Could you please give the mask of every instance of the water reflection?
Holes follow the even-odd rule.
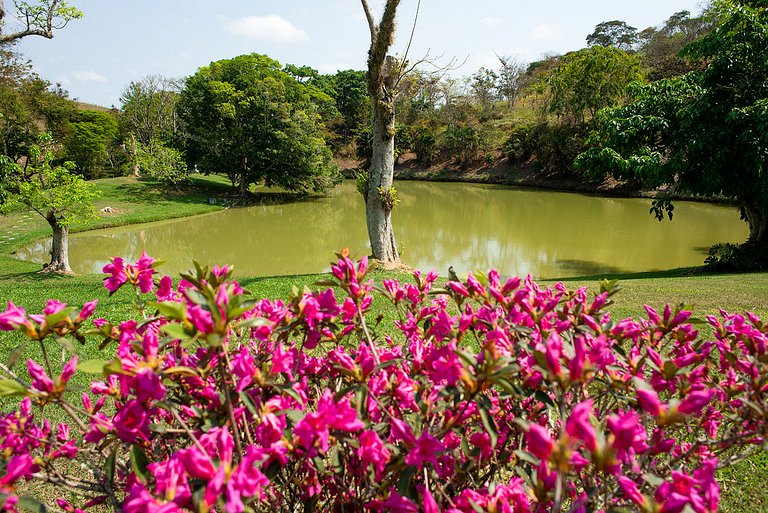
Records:
[[[401,203],[394,214],[396,234],[405,263],[423,269],[436,269],[444,274],[450,264],[459,272],[495,267],[505,274],[532,274],[537,277],[571,276],[612,272],[636,272],[701,264],[701,250],[716,242],[741,242],[748,234],[735,209],[705,204],[680,202],[676,207],[674,221],[659,223],[649,214],[650,200],[607,198],[577,194],[456,183],[400,182],[398,186]],[[350,181],[341,185],[331,197],[289,202],[293,197],[270,196],[262,205],[171,221],[95,231],[71,236],[70,263],[78,273],[98,273],[110,255],[120,255],[133,260],[143,251],[167,262],[161,270],[171,274],[188,269],[193,258],[203,263],[233,263],[242,275],[277,275],[325,271],[334,252],[348,246],[355,256],[369,253],[362,200]],[[51,242],[33,244],[18,253],[23,259],[45,261]]]

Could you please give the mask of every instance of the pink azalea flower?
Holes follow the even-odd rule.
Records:
[[[173,289],[173,282],[170,276],[163,276],[160,280],[158,290],[157,288],[156,294],[157,300],[161,302],[168,301],[172,301],[176,300],[178,295]]]
[[[116,257],[112,259],[112,263],[108,264],[103,267],[102,272],[111,275],[105,280],[104,287],[112,293],[116,292],[123,284],[127,282],[128,278],[126,271],[124,262],[121,257]]]
[[[139,439],[144,440],[148,439],[149,433],[149,416],[147,410],[137,400],[131,400],[114,416],[114,423],[118,438],[127,443],[136,443]]]
[[[436,469],[438,466],[436,456],[445,450],[445,448],[442,442],[425,431],[419,438],[415,440],[413,447],[406,456],[405,463],[408,465],[416,466],[420,471],[425,463],[430,462]]]
[[[43,367],[32,360],[28,359],[27,364],[28,370],[31,380],[31,388],[40,392],[48,393],[52,393],[54,388],[54,382],[47,374]]]
[[[554,443],[550,436],[549,431],[544,427],[531,422],[526,433],[526,439],[528,443],[527,450],[535,456],[543,460],[548,459],[552,452],[554,447]]]
[[[647,436],[645,428],[640,422],[640,417],[634,412],[630,412],[617,415],[612,415],[607,418],[607,426],[609,430],[614,436],[611,446],[617,451],[617,455],[619,460],[625,463],[630,463],[631,459],[631,455],[644,452],[649,448],[646,442]]]
[[[8,306],[5,312],[0,313],[0,330],[5,331],[12,331],[28,322],[25,310],[16,306],[13,302],[9,301]]]
[[[213,320],[210,312],[197,305],[190,305],[187,311],[190,321],[197,330],[205,334],[209,334],[213,332]]]
[[[573,410],[566,422],[566,433],[575,439],[583,441],[588,450],[594,452],[597,447],[597,441],[595,429],[590,420],[590,416],[593,404],[592,400],[587,400],[577,405]]]
[[[678,411],[685,414],[698,415],[702,410],[713,398],[716,392],[713,388],[708,390],[696,390],[691,392],[683,399],[678,407]]]
[[[647,412],[654,416],[658,416],[662,412],[660,400],[657,393],[653,389],[639,388],[637,390],[637,396],[639,405]]]
[[[397,492],[393,492],[383,504],[384,510],[390,513],[418,513],[418,508],[410,499],[400,496]]]
[[[357,454],[361,461],[363,468],[367,468],[369,464],[373,464],[376,473],[377,479],[380,479],[386,465],[389,461],[390,457],[390,453],[377,433],[371,429],[363,432],[359,435],[359,442],[360,446],[357,450]]]
[[[76,317],[74,321],[76,323],[80,323],[89,318],[94,312],[97,304],[98,304],[98,300],[93,300],[85,303],[83,307]]]
[[[66,308],[66,304],[54,299],[48,299],[46,306],[43,311],[44,316],[51,315],[57,313]]]

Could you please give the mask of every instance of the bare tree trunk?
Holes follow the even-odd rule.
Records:
[[[399,255],[396,246],[390,211],[386,210],[379,194],[379,189],[385,190],[393,184],[394,157],[394,112],[391,105],[388,109],[376,108],[374,115],[374,124],[372,148],[372,158],[368,176],[368,188],[366,202],[366,218],[369,238],[374,258],[386,262],[399,262]]]
[[[55,272],[59,273],[72,274],[68,256],[68,227],[61,225],[56,217],[51,214],[46,218],[52,229],[53,234],[52,239],[51,260],[49,264],[45,269],[46,272]]]
[[[368,89],[374,103],[374,117],[372,159],[368,175],[368,189],[366,199],[366,220],[373,257],[384,262],[398,262],[399,258],[391,218],[391,211],[386,210],[378,190],[390,188],[393,182],[395,125],[394,108],[394,84],[396,80],[397,67],[395,59],[386,55],[394,39],[396,10],[401,0],[387,0],[381,20],[378,24],[374,20],[372,11],[367,0],[361,0],[370,31],[371,37],[366,78]]]

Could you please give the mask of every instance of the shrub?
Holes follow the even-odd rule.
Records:
[[[0,420],[1,501],[11,510],[19,504],[15,485],[24,478],[47,481],[80,505],[102,503],[127,512],[226,511],[289,511],[502,512],[571,511],[714,512],[720,493],[714,470],[738,460],[744,447],[760,450],[768,431],[767,326],[751,314],[706,317],[715,337],[700,338],[687,311],[666,307],[661,314],[647,306],[647,319],[613,321],[604,309],[617,287],[607,282],[594,298],[584,289],[542,288],[530,279],[501,281],[496,271],[435,287],[436,274],[414,273],[414,283],[385,280],[380,288],[366,280],[367,262],[341,257],[332,267],[334,289],[297,291],[287,301],[248,299],[228,268],[198,268],[175,286],[167,276],[155,281],[154,261],[145,255],[131,266],[118,257],[105,267],[105,285],[112,293],[125,286],[134,289],[141,318],[110,322],[99,318],[87,329],[96,302],[75,309],[51,300],[41,315],[30,315],[11,303],[0,316],[0,330],[18,330],[34,343],[95,337],[118,348],[111,361],[69,361],[60,372],[28,359],[29,382],[12,373],[0,383],[1,395],[20,397],[19,408]],[[367,318],[375,292],[390,302],[397,319],[389,334]],[[90,384],[90,392],[76,398],[69,381],[77,371],[104,375]],[[56,407],[72,419],[56,426],[45,420]],[[75,509],[63,497],[58,505],[67,512]]]
[[[186,163],[182,154],[177,150],[167,146],[158,140],[154,140],[149,146],[136,141],[136,147],[135,158],[141,173],[152,178],[163,182],[168,185],[176,186],[188,180],[188,171]]]
[[[448,127],[443,136],[444,138],[443,145],[449,156],[462,166],[466,166],[474,162],[477,158],[482,143],[479,131],[471,126],[459,125]]]
[[[540,170],[551,173],[575,173],[573,163],[575,159],[585,148],[586,127],[563,124],[538,123],[534,125],[517,127],[511,131],[504,145],[504,153],[512,163],[532,161]]]
[[[435,131],[432,127],[425,126],[413,127],[411,136],[414,153],[419,164],[430,166],[435,160],[438,153],[438,146]]]

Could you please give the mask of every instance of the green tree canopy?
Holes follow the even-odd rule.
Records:
[[[707,60],[709,64],[705,70],[633,88],[631,103],[623,107],[603,111],[599,117],[599,136],[596,146],[577,158],[577,164],[596,178],[611,174],[621,177],[638,179],[650,186],[673,185],[678,192],[707,195],[723,195],[736,200],[750,226],[750,242],[764,246],[768,243],[768,80],[768,11],[763,0],[719,1],[714,5],[721,22],[711,33],[688,46],[684,51],[686,55]]]
[[[269,186],[280,186],[291,190],[308,191],[327,191],[335,181],[338,172],[332,161],[330,149],[326,146],[320,132],[321,124],[316,98],[321,95],[328,101],[332,100],[315,88],[302,84],[286,73],[278,62],[264,55],[252,54],[215,62],[201,69],[187,80],[178,100],[179,117],[184,127],[185,145],[188,163],[204,172],[228,174],[244,194],[249,184],[262,182]]]
[[[0,214],[18,205],[22,205],[33,210],[47,221],[52,230],[52,240],[51,263],[46,267],[48,271],[71,273],[68,257],[68,235],[69,227],[73,222],[87,219],[94,215],[93,201],[97,196],[93,185],[87,182],[75,173],[75,165],[71,162],[67,162],[62,165],[54,165],[53,137],[47,133],[40,136],[37,143],[29,146],[24,166],[20,165],[5,155],[0,157]]]
[[[47,130],[59,137],[65,131],[68,120],[74,111],[73,103],[67,98],[67,93],[60,88],[38,77],[32,70],[30,63],[26,61],[17,53],[9,49],[0,49],[0,152],[13,160],[17,160],[27,154],[29,144],[34,143],[41,130]]]
[[[635,55],[629,54],[617,48],[598,46],[592,47],[569,53],[562,57],[561,62],[543,77],[550,94],[549,109],[560,117],[576,122],[584,122],[588,116],[593,116],[599,109],[615,105],[625,98],[627,86],[634,81],[642,79],[640,59]]]
[[[80,110],[75,112],[70,120],[68,133],[64,141],[63,159],[74,162],[78,169],[87,176],[92,178],[97,175],[98,170],[109,162],[109,150],[117,144],[118,124],[114,116],[107,112],[91,110]]]
[[[636,28],[628,25],[626,22],[620,20],[604,21],[597,25],[594,32],[586,37],[588,46],[592,46],[615,47],[627,51],[632,49],[638,40],[638,33]]]

